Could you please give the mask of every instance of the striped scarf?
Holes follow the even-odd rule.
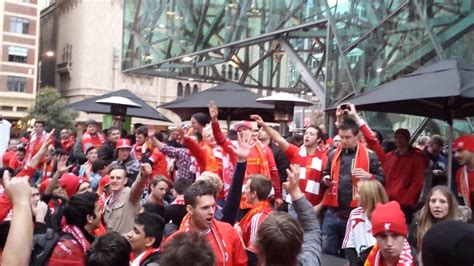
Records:
[[[398,261],[397,266],[415,266],[415,262],[412,254],[410,246],[408,242],[405,237],[401,253]],[[366,260],[364,266],[383,266],[382,259],[382,255],[380,250],[377,245],[378,244],[375,244]]]

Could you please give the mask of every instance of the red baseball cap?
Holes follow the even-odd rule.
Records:
[[[248,121],[246,120],[242,120],[244,121],[241,121],[235,124],[233,127],[234,130],[237,131],[243,127],[245,127],[251,130],[253,130],[252,124]]]
[[[44,194],[46,189],[49,184],[51,180],[51,178],[47,178],[43,180],[40,185],[39,190],[41,194]]]
[[[406,237],[408,233],[405,216],[401,209],[399,203],[395,201],[391,201],[385,204],[377,203],[376,207],[371,216],[372,224],[372,234],[375,236],[381,233],[386,232],[390,232],[397,233]]]
[[[474,135],[463,135],[455,140],[452,145],[452,147],[453,151],[460,150],[466,150],[474,153]]]
[[[116,148],[116,149],[125,148],[131,149],[131,144],[129,139],[120,139],[117,141]]]

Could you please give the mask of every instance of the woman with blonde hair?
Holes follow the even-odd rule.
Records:
[[[461,220],[461,215],[458,203],[454,195],[447,186],[438,185],[432,188],[427,197],[424,205],[415,219],[411,227],[409,239],[410,245],[417,247],[420,251],[423,237],[427,231],[431,228],[432,225],[445,220]]]
[[[388,197],[384,188],[380,182],[376,180],[362,180],[358,182],[359,207],[351,211],[347,224],[344,240],[342,246],[346,253],[350,266],[355,266],[364,262],[372,246],[376,243],[376,239],[372,236],[372,225],[370,219],[377,203],[382,203],[384,204],[388,202]]]

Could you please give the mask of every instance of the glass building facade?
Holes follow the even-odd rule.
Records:
[[[206,81],[219,81],[230,80],[242,83],[249,87],[315,95],[319,100],[321,108],[331,106],[350,97],[372,89],[383,83],[409,73],[424,65],[444,59],[455,58],[468,63],[474,63],[474,1],[469,0],[300,0],[124,0],[124,11],[122,69],[126,72],[177,78],[191,78]],[[365,113],[371,126],[381,130],[389,136],[394,128],[402,126],[418,133],[424,130],[426,134],[444,133],[444,123],[411,116],[379,113]],[[461,131],[471,131],[471,120],[456,121],[456,128]],[[401,93],[411,88],[399,88]]]

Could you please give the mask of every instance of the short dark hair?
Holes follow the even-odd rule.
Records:
[[[431,143],[435,144],[442,147],[444,146],[444,140],[442,136],[438,135],[433,135],[431,138]]]
[[[216,259],[213,251],[207,240],[207,237],[202,236],[196,232],[182,232],[173,237],[166,245],[164,250],[160,257],[160,265],[165,266],[202,266],[215,265]]]
[[[249,176],[250,181],[251,180],[249,188],[251,192],[256,192],[258,200],[261,201],[267,199],[272,189],[272,183],[270,179],[263,175],[259,174],[253,174]]]
[[[193,182],[191,179],[185,178],[179,178],[174,181],[173,187],[177,194],[182,195],[185,191],[187,188],[191,186]]]
[[[156,203],[152,202],[147,202],[143,204],[142,207],[145,212],[152,213],[160,216],[163,217],[165,212],[165,208],[162,206]]]
[[[128,240],[119,233],[114,231],[110,231],[101,236],[93,243],[91,248],[86,252],[85,261],[85,266],[129,266],[130,258],[129,258],[131,251],[131,246]]]
[[[135,135],[138,135],[139,134],[144,136],[145,138],[148,137],[148,128],[145,126],[142,126],[138,127],[135,131]]]
[[[154,176],[151,181],[151,186],[154,187],[159,183],[161,182],[165,182],[168,186],[170,186],[172,185],[171,181],[164,176],[162,175],[156,175],[158,176]]]
[[[154,237],[155,241],[151,247],[156,248],[160,246],[163,236],[163,234],[165,223],[164,219],[160,216],[154,213],[144,212],[143,212],[139,214],[135,220],[135,223],[143,226],[145,235],[147,237]]]
[[[261,225],[257,233],[257,247],[265,261],[265,265],[296,265],[297,257],[302,248],[304,234],[298,222],[287,213],[281,211],[277,211],[267,216],[267,217]]]
[[[359,131],[359,128],[355,121],[354,121],[350,119],[344,119],[341,125],[340,124],[339,130],[351,130],[354,135],[358,135]]]
[[[64,210],[64,216],[66,220],[66,224],[70,225],[74,225],[82,229],[87,223],[87,215],[92,215],[95,219],[95,208],[99,198],[97,194],[93,192],[86,192],[86,193],[75,195],[70,199]]]
[[[87,148],[85,153],[86,155],[91,151],[95,149],[98,150],[95,146],[91,146]]]
[[[203,180],[199,180],[194,183],[184,192],[184,196],[185,204],[193,206],[194,208],[196,203],[197,197],[209,195],[214,197],[215,191],[214,187],[210,183]]]
[[[109,164],[105,161],[101,159],[100,159],[96,160],[96,161],[92,163],[92,172],[95,173],[99,173],[97,172],[103,169]]]
[[[305,130],[309,128],[313,128],[316,129],[317,133],[317,137],[318,139],[322,137],[323,132],[320,128],[320,127],[315,124],[312,124],[308,125],[305,129]],[[294,134],[297,135],[299,134]]]
[[[34,123],[34,126],[36,124],[40,124],[44,127],[45,126],[45,122],[40,120],[36,120]]]
[[[210,117],[206,114],[202,112],[200,112],[193,114],[192,117],[193,118],[201,125],[204,126],[210,122]]]
[[[111,126],[111,127],[107,129],[107,136],[110,136],[111,135],[113,131],[117,131],[121,132],[121,131],[118,127],[114,126]]]
[[[20,147],[16,150],[20,152],[26,153],[26,149],[24,147]]]

